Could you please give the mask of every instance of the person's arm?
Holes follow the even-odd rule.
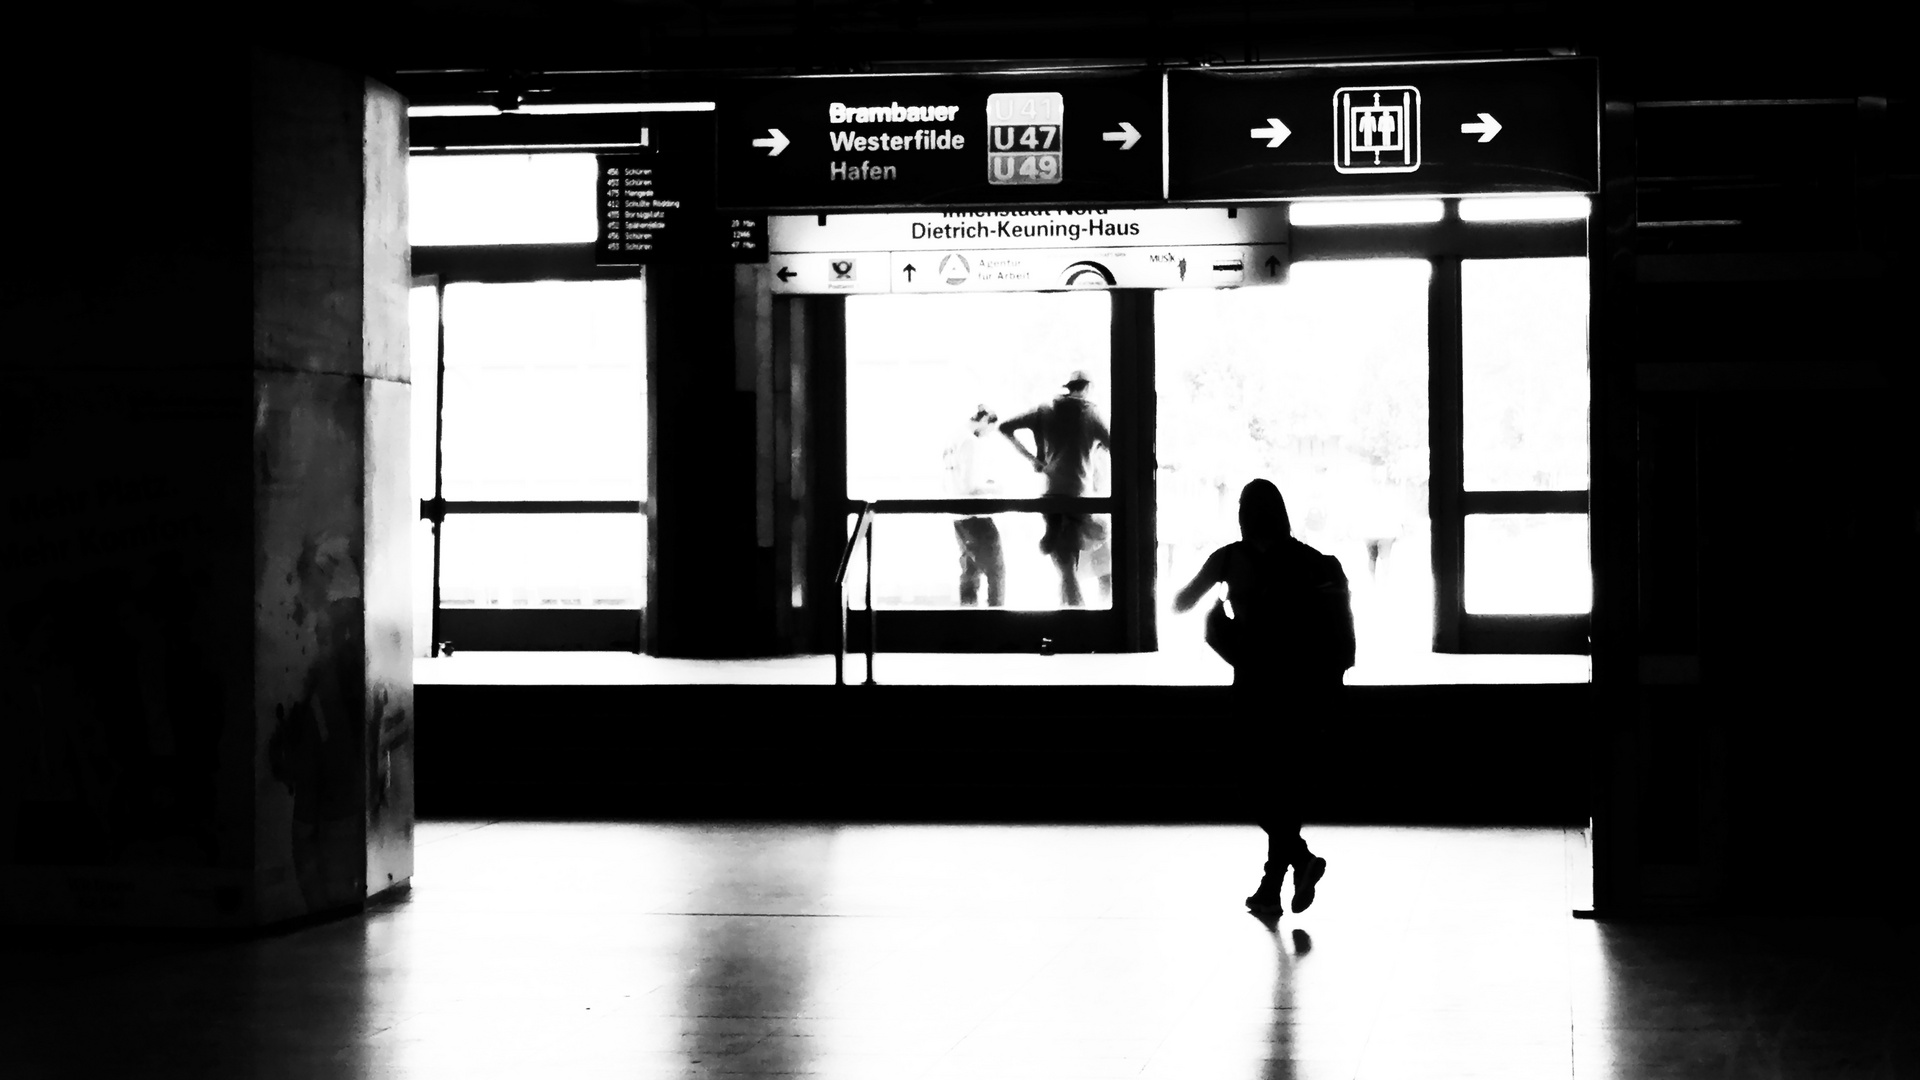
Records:
[[[1193,579],[1176,594],[1173,600],[1173,610],[1178,613],[1183,613],[1194,607],[1212,588],[1223,580],[1223,571],[1225,560],[1225,548],[1220,548],[1210,555]]]
[[[1017,438],[1015,432],[1024,428],[1037,433],[1040,415],[1036,410],[1005,420],[999,424],[999,430],[1036,471],[1044,467],[1039,457]]]
[[[1111,449],[1111,438],[1109,430],[1100,416],[1089,408],[1087,416],[1089,431],[1094,441],[1098,442],[1102,446]]]

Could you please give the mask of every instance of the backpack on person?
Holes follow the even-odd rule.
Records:
[[[1245,543],[1240,546],[1254,595],[1244,598],[1271,610],[1255,618],[1227,616],[1224,601],[1217,601],[1206,617],[1204,636],[1209,646],[1232,666],[1274,674],[1276,668],[1294,677],[1336,679],[1355,664],[1356,643],[1348,583],[1339,560],[1291,538],[1263,555]]]

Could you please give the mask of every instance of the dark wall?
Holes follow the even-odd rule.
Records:
[[[1609,617],[1596,639],[1600,702],[1594,743],[1599,905],[1619,910],[1788,904],[1889,911],[1899,900],[1882,852],[1900,846],[1914,815],[1892,795],[1902,784],[1892,755],[1914,647],[1916,463],[1907,423],[1916,399],[1901,297],[1913,294],[1915,161],[1912,77],[1889,66],[1882,42],[1845,36],[1837,22],[1816,20],[1802,37],[1748,34],[1755,48],[1691,64],[1688,52],[1653,37],[1604,65],[1606,188],[1596,250],[1602,299],[1596,331],[1596,572],[1608,581]],[[1803,866],[1833,867],[1845,888],[1781,891]]]
[[[404,105],[363,74],[130,21],[81,59],[52,44],[21,59],[35,102],[15,126],[15,204],[1,300],[7,332],[0,550],[12,577],[0,614],[0,921],[238,927],[360,904],[371,857],[398,882],[409,873],[411,816],[404,736],[411,700],[405,547],[385,542],[368,558],[368,534],[404,540],[406,455]],[[65,42],[56,18],[43,42]]]
[[[205,50],[163,58],[108,47],[69,67],[54,50],[27,49],[21,81],[36,98],[11,131],[8,244],[0,293],[0,324],[6,327],[0,461],[8,477],[0,508],[0,551],[9,579],[0,609],[0,866],[17,869],[156,862],[220,873],[252,866],[251,774],[228,768],[251,757],[251,684],[229,676],[251,665],[250,304],[248,113],[245,60],[229,71]],[[170,103],[192,102],[192,123],[158,123],[138,111],[159,85]],[[123,889],[103,888],[94,900],[105,910],[128,903]]]

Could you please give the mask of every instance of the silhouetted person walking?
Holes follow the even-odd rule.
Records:
[[[1310,851],[1301,835],[1302,807],[1311,797],[1303,787],[1317,771],[1321,729],[1336,706],[1345,671],[1353,664],[1355,646],[1348,583],[1339,561],[1293,538],[1283,495],[1269,480],[1257,479],[1243,487],[1238,507],[1242,540],[1215,550],[1174,600],[1175,611],[1189,611],[1215,586],[1225,582],[1232,618],[1218,601],[1208,615],[1207,639],[1234,667],[1233,699],[1252,745],[1233,757],[1240,764],[1239,791],[1243,804],[1268,835],[1268,853],[1262,879],[1245,903],[1258,914],[1278,914],[1280,885],[1288,867],[1295,869],[1294,913],[1310,906],[1328,862]]]
[[[1095,445],[1111,447],[1111,436],[1105,423],[1086,396],[1091,380],[1086,371],[1074,370],[1064,384],[1066,392],[1030,411],[1002,422],[998,427],[1045,478],[1046,495],[1080,496],[1085,494]],[[1083,550],[1099,551],[1106,541],[1106,526],[1092,515],[1073,513],[1045,513],[1041,550],[1050,557],[1061,574],[1062,602],[1069,607],[1083,604],[1078,578],[1079,556]],[[1030,452],[1015,436],[1014,431],[1029,429],[1036,445]],[[1111,570],[1108,566],[1099,572],[1103,594],[1111,589]]]

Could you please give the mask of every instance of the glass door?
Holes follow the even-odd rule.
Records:
[[[876,502],[873,580],[883,650],[1030,651],[1046,643],[1064,649],[1113,647],[1116,595],[1132,585],[1116,583],[1114,554],[1117,547],[1115,441],[1133,433],[1115,428],[1116,370],[1112,348],[1115,298],[1107,291],[939,296],[855,296],[846,300],[846,492],[851,504]],[[865,565],[857,561],[850,574],[865,575]]]

